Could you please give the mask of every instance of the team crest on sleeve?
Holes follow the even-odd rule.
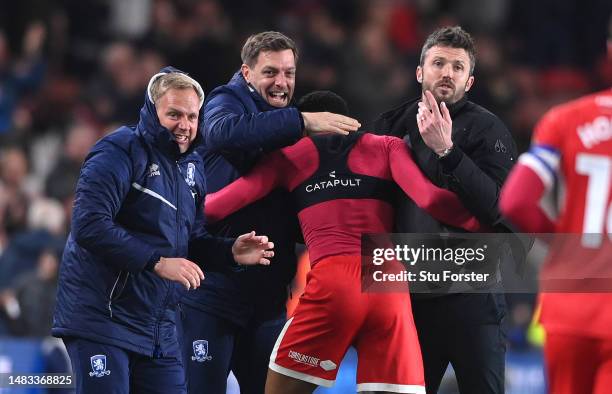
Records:
[[[192,361],[202,362],[212,360],[212,356],[208,355],[208,340],[196,340],[192,342],[194,356],[191,357]]]
[[[111,373],[111,371],[106,369],[107,368],[106,363],[106,355],[95,355],[90,357],[90,361],[92,370],[89,374],[90,377],[102,377]]]
[[[187,184],[191,187],[195,186],[195,165],[192,163],[188,163],[187,170],[187,175],[185,180]]]

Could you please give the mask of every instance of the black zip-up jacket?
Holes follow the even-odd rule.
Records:
[[[491,226],[497,231],[508,231],[507,226],[502,218],[498,208],[499,190],[516,160],[517,149],[509,131],[499,118],[484,108],[470,101],[465,97],[448,107],[452,120],[452,133],[453,149],[447,156],[440,158],[425,144],[419,132],[416,122],[419,97],[403,104],[383,114],[376,120],[374,128],[376,134],[397,136],[404,139],[411,148],[415,162],[433,183],[456,193],[467,209],[471,212],[483,223]],[[396,231],[401,232],[437,233],[442,232],[460,232],[464,230],[452,228],[436,220],[419,208],[409,199],[400,197],[397,211]]]

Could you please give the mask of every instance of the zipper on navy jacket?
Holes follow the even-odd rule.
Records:
[[[161,345],[159,339],[160,324],[165,311],[169,296],[174,286],[171,282],[167,287],[166,295],[162,301],[155,325],[154,334],[154,347],[153,356],[158,358],[161,354]],[[174,173],[176,204],[176,247],[179,247],[180,210],[179,195],[179,182],[181,179],[181,173],[178,159],[176,162],[178,173],[178,178],[176,172]],[[166,284],[166,279],[162,281]]]
[[[155,358],[159,357],[160,350],[161,346],[159,342],[159,332],[160,318],[158,315],[158,318],[155,324],[154,333],[154,343],[153,354],[153,358]]]
[[[182,179],[182,173],[180,167],[179,162],[177,159],[176,164],[178,172],[178,180],[175,176],[176,201],[176,246],[178,250],[179,246],[180,221],[180,208],[181,204],[179,202],[179,193],[180,185],[179,183]]]

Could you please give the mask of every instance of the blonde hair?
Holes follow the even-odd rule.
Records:
[[[148,92],[149,98],[154,105],[169,89],[186,89],[193,88],[199,99],[201,108],[204,101],[204,94],[203,90],[198,82],[186,74],[179,72],[173,72],[169,73],[160,73],[153,76],[149,83]]]

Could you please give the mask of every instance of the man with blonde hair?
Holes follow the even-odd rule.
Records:
[[[71,229],[62,259],[52,334],[64,340],[71,360],[78,393],[186,393],[185,378],[176,331],[175,317],[177,303],[184,292],[198,287],[204,278],[201,268],[192,261],[215,260],[225,263],[231,258],[241,264],[268,264],[272,246],[265,236],[257,236],[252,232],[233,239],[213,238],[203,229],[204,217],[201,207],[206,193],[202,161],[193,151],[199,140],[198,129],[204,94],[198,82],[178,70],[168,67],[151,78],[138,124],[131,127],[124,126],[97,142],[85,160],[77,183]]]

